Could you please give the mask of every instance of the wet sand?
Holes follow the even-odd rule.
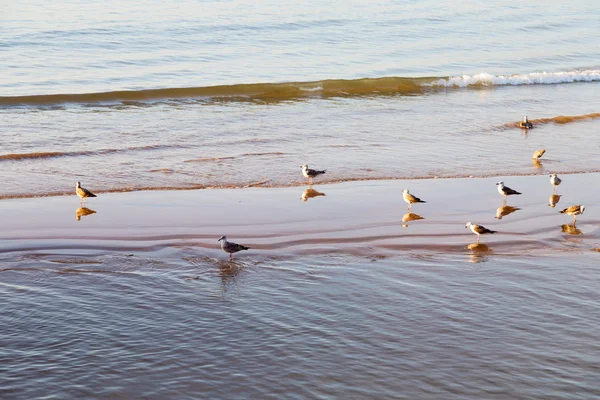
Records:
[[[596,187],[600,174],[561,175],[563,182],[557,193],[561,196],[554,208],[548,205],[553,189],[546,174],[538,176],[355,182],[300,187],[141,192],[102,194],[88,201],[82,210],[77,196],[0,200],[0,219],[3,223],[0,239],[0,253],[73,250],[84,252],[146,252],[167,249],[193,248],[198,254],[225,258],[216,240],[222,235],[252,248],[238,257],[294,257],[311,254],[343,253],[367,256],[386,256],[402,252],[477,253],[521,256],[526,253],[569,253],[597,249],[600,245],[600,206]],[[482,236],[481,246],[474,246],[477,237],[464,227],[467,221],[483,225],[499,233]],[[501,179],[510,187],[523,192],[522,196],[510,196],[505,208],[494,184]],[[585,204],[586,210],[573,227],[573,218],[558,212],[572,204]],[[401,197],[404,187],[428,203],[413,205],[411,215]]]

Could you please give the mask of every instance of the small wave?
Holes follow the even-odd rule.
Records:
[[[534,127],[545,124],[564,124],[573,123],[596,119],[600,118],[600,113],[591,113],[589,114],[580,115],[574,116],[558,116],[547,118],[529,119],[529,121],[533,123]],[[496,128],[498,130],[504,130],[516,128],[519,128],[520,121],[506,123]]]
[[[284,155],[287,153],[279,152],[262,152],[258,153],[245,153],[238,155],[233,156],[211,157],[206,157],[188,160],[183,162],[204,162],[219,161],[236,159],[246,157],[256,156],[275,155]]]
[[[495,75],[484,73],[474,75],[426,77],[390,77],[347,79],[333,79],[303,82],[257,83],[195,87],[169,88],[106,92],[13,96],[0,96],[0,106],[8,107],[15,106],[53,106],[68,103],[88,104],[98,106],[104,104],[118,104],[126,106],[146,106],[152,101],[168,100],[184,102],[200,100],[206,102],[237,101],[276,102],[314,97],[324,98],[373,95],[419,95],[437,88],[507,85],[552,84],[578,82],[591,82],[600,81],[600,70],[592,69],[560,72],[538,72],[526,74],[504,75]]]
[[[459,87],[482,86],[512,86],[542,84],[555,84],[581,82],[593,82],[600,81],[600,70],[574,70],[576,71],[556,72],[548,73],[544,72],[524,74],[506,75],[495,75],[484,73],[473,75],[466,75],[443,78],[430,83],[424,84],[425,86],[438,87]]]
[[[183,146],[163,145],[148,145],[144,146],[136,146],[124,148],[113,148],[93,150],[88,150],[65,152],[43,152],[21,153],[12,153],[0,155],[0,161],[19,161],[33,159],[44,159],[62,157],[72,157],[94,155],[103,155],[122,152],[133,151],[144,151],[174,148],[180,148]]]

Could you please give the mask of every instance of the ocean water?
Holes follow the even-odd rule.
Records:
[[[517,4],[505,1],[449,3],[427,2],[316,2],[287,5],[268,1],[111,2],[95,3],[26,1],[6,4],[0,17],[0,135],[0,166],[3,178],[0,198],[71,194],[75,180],[98,192],[149,189],[300,185],[304,180],[299,170],[302,164],[329,171],[320,181],[329,182],[362,179],[393,179],[540,173],[539,165],[531,164],[531,153],[541,147],[547,150],[544,173],[600,171],[598,90],[600,83],[600,33],[597,28],[600,9],[588,1],[561,2],[535,1]],[[525,114],[537,125],[529,134],[516,127]]]
[[[597,188],[590,184],[600,172],[600,7],[591,1],[463,2],[406,1],[317,1],[284,3],[272,1],[23,1],[2,3],[0,11],[0,283],[0,399],[163,398],[375,398],[438,399],[600,398],[598,284],[599,215]],[[215,241],[224,232],[254,248],[229,263]],[[401,186],[408,182],[428,203],[414,209],[421,221],[399,206]],[[463,224],[474,217],[501,231],[478,246]],[[493,185],[497,175],[510,176],[509,185],[525,192],[505,208]],[[545,174],[564,173],[558,207],[547,207],[551,189]],[[576,225],[558,209],[580,201],[590,207]],[[80,208],[74,194],[75,181],[102,195]],[[299,169],[304,164],[328,171],[309,189]],[[528,132],[517,127],[525,114],[536,126]],[[540,163],[531,161],[533,151],[547,149]],[[152,189],[221,189],[155,193]]]

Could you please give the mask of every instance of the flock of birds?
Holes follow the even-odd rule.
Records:
[[[250,249],[249,247],[228,241],[226,236],[221,236],[218,240],[221,244],[222,250],[229,254],[231,260],[234,253]],[[473,233],[477,235],[477,244],[479,244],[481,235],[488,234],[495,234],[497,231],[489,229],[482,225],[467,222],[464,228],[469,228]],[[307,164],[301,165],[303,176],[309,180],[311,186],[313,183],[313,179],[326,173],[326,170],[322,170],[310,169]],[[503,181],[499,181],[496,185],[499,193],[504,197],[504,207],[506,207],[507,196],[521,195],[521,193],[505,185]],[[94,194],[81,186],[80,182],[76,182],[76,193],[80,198],[80,205],[85,206],[87,198],[94,197],[98,197]],[[585,207],[584,205],[573,205],[564,209],[560,212],[574,217],[574,227],[576,223],[577,216],[583,214]],[[412,204],[423,203],[427,202],[410,193],[408,189],[403,189],[403,199],[408,205],[408,211],[412,210]],[[561,184],[562,180],[558,177],[556,173],[550,174],[550,182],[556,192],[557,187]],[[520,128],[529,129],[533,128],[533,124],[525,116],[524,120],[520,124]],[[537,161],[545,154],[545,148],[534,152],[532,158]],[[557,201],[557,195],[553,194],[550,201],[550,206],[554,207]],[[496,217],[501,220],[502,215]]]

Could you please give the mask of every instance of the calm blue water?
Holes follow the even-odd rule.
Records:
[[[311,1],[284,5],[278,1],[163,1],[125,2],[113,0],[100,3],[77,1],[21,1],[4,3],[0,19],[0,96],[29,94],[74,93],[139,89],[190,87],[243,83],[321,80],[325,79],[400,76],[406,77],[490,74],[522,74],[546,71],[550,72],[600,68],[598,21],[600,17],[600,6],[587,0],[518,2],[497,0],[488,2],[388,1]]]

